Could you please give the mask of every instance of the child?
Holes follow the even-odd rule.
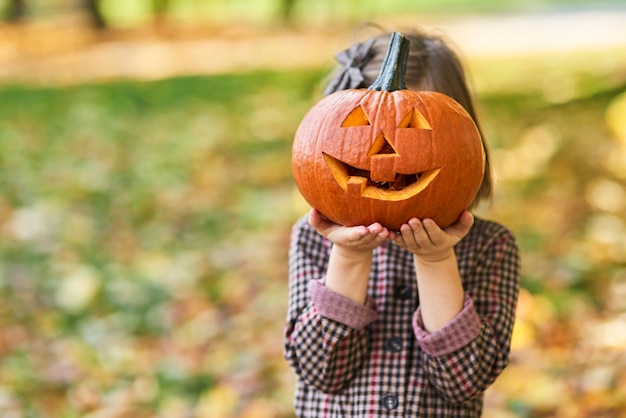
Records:
[[[390,231],[376,223],[367,226],[345,227],[329,222],[313,208],[309,215],[294,225],[290,250],[290,291],[284,355],[298,377],[295,404],[296,414],[301,417],[477,417],[481,415],[483,393],[507,365],[519,285],[519,249],[511,232],[499,224],[476,218],[468,211],[461,214],[457,222],[442,230],[430,219],[411,219],[397,231]],[[409,39],[411,48],[405,81],[409,89],[438,91],[447,94],[462,104],[478,124],[461,64],[453,51],[440,38],[417,32],[403,35]],[[335,56],[343,66],[326,88],[325,94],[348,88],[367,88],[377,76],[389,42],[386,34],[355,45]],[[492,182],[487,159],[485,177],[472,207],[481,200],[490,198]]]

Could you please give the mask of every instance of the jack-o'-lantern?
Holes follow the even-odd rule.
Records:
[[[472,119],[462,106],[442,93],[407,90],[404,83],[404,75],[409,48],[409,40],[394,32],[378,78],[368,89],[348,89],[330,94],[312,107],[302,120],[296,132],[292,150],[292,168],[296,185],[307,202],[329,220],[346,226],[365,225],[377,222],[392,230],[397,230],[411,218],[432,218],[442,228],[456,221],[461,213],[470,206],[482,182],[485,164],[485,156],[480,135]]]

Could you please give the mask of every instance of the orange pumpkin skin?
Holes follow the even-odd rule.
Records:
[[[451,225],[474,199],[483,179],[485,156],[480,135],[473,121],[461,105],[449,97],[440,93],[399,90],[392,92],[363,89],[336,92],[319,101],[305,116],[296,132],[292,149],[292,166],[295,183],[306,201],[331,221],[347,226],[368,225],[377,222],[392,230],[397,230],[411,218],[431,218],[442,228]]]

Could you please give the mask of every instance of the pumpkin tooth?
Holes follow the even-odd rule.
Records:
[[[348,182],[347,189],[348,193],[355,193],[361,195],[368,186],[368,179],[363,177],[357,176],[351,176]]]

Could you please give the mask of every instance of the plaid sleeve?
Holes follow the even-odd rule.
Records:
[[[299,378],[323,392],[330,393],[339,391],[349,383],[359,369],[368,351],[368,330],[365,326],[373,320],[371,306],[355,306],[322,285],[327,266],[330,243],[317,234],[304,219],[295,224],[292,234],[289,258],[289,302],[287,323],[285,328],[284,349],[285,358]]]
[[[481,328],[481,320],[474,308],[472,299],[467,295],[465,295],[464,306],[461,312],[449,323],[441,329],[436,331],[431,334],[426,331],[423,324],[419,308],[414,314],[413,323],[414,332],[421,347],[428,355],[439,357],[457,351],[473,341],[479,335]]]
[[[317,311],[322,317],[336,321],[358,330],[362,330],[376,318],[375,302],[368,296],[364,305],[356,302],[325,287],[321,281],[311,280],[308,287],[310,296]]]
[[[477,237],[468,237],[470,242],[464,244],[473,250],[465,252],[459,262],[466,292],[464,309],[444,328],[431,334],[425,331],[417,311],[414,318],[414,329],[418,343],[422,348],[422,353],[430,381],[443,397],[452,402],[461,402],[478,396],[492,384],[508,363],[511,337],[519,288],[519,251],[513,236],[501,226],[494,224],[499,230],[481,245],[477,245]]]

